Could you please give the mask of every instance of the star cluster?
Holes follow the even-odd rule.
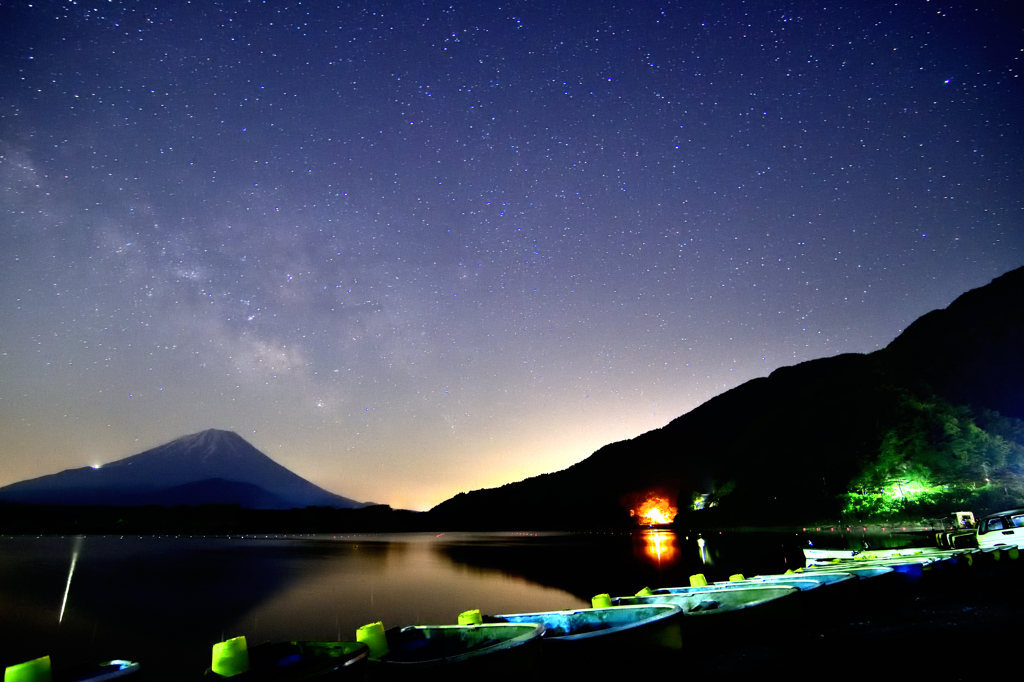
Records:
[[[365,2],[48,0],[0,5],[0,301],[0,484],[118,458],[204,428],[232,428],[298,474],[345,496],[423,510],[460,491],[503,483],[572,465],[602,445],[656,428],[732,386],[806,359],[882,348],[913,320],[1024,261],[1022,141],[1024,23],[1013,3],[851,2],[823,5],[770,2]]]

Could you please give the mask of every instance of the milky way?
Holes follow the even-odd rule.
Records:
[[[604,444],[656,428],[733,386],[807,359],[881,349],[915,318],[1024,263],[1022,132],[1024,48],[1021,14],[1016,2],[949,3],[605,2],[98,2],[0,4],[0,461],[0,485],[68,468],[111,461],[206,427],[233,429],[299,475],[345,496],[423,510],[456,493],[567,467]]]

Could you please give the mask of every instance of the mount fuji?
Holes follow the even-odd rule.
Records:
[[[312,506],[342,508],[360,508],[364,504],[324,490],[277,463],[234,432],[209,429],[102,466],[73,469],[0,487],[0,501],[19,503],[56,505],[165,506],[212,504],[235,504],[252,509],[288,509]]]

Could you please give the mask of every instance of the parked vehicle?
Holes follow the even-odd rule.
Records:
[[[983,549],[1007,545],[1018,546],[1024,543],[1024,508],[1018,508],[999,512],[985,516],[977,523],[976,534],[978,546]]]

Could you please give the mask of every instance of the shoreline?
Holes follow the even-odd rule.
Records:
[[[847,679],[874,674],[936,674],[942,679],[975,679],[997,661],[986,652],[986,642],[1002,641],[1014,635],[1024,608],[1024,592],[1014,587],[1024,571],[1024,561],[984,557],[972,565],[962,564],[926,572],[918,581],[894,580],[887,584],[875,583],[887,576],[860,581],[847,598],[825,599],[811,612],[805,612],[795,622],[771,623],[732,628],[717,638],[703,638],[673,658],[688,673],[714,679],[746,679],[772,671],[789,676]]]

